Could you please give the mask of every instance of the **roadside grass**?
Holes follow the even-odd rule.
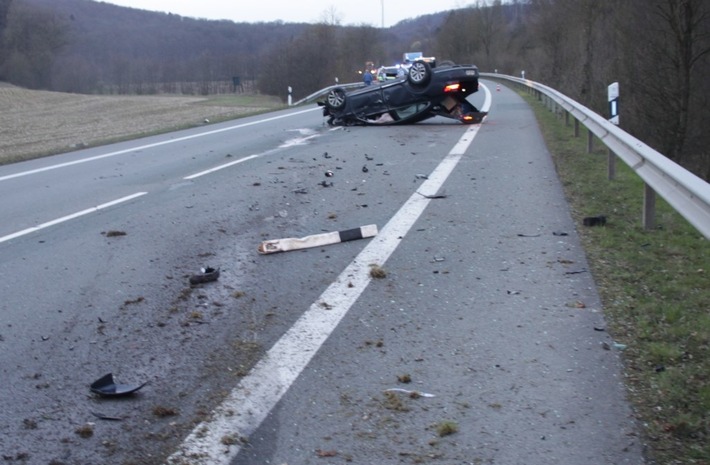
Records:
[[[710,464],[710,264],[710,242],[658,196],[656,203],[656,229],[646,231],[641,224],[643,181],[621,161],[617,160],[616,179],[607,180],[607,149],[596,139],[594,153],[587,153],[585,128],[581,131],[584,137],[575,138],[573,128],[527,93],[520,93],[534,109],[564,188],[603,303],[609,332],[616,342],[624,344],[625,379],[629,398],[639,421],[645,429],[648,458],[662,464]],[[605,215],[608,221],[604,227],[582,227],[582,217]]]

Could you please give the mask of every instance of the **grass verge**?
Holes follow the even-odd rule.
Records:
[[[710,464],[710,249],[710,242],[659,197],[656,204],[656,230],[645,230],[641,224],[643,181],[619,159],[616,180],[607,180],[607,149],[595,139],[597,149],[588,155],[585,137],[575,138],[573,128],[529,95],[521,93],[534,110],[563,185],[602,300],[610,334],[616,341],[628,345],[624,355],[628,395],[639,420],[645,429],[649,460],[665,464]],[[583,227],[581,218],[602,214],[607,216],[606,227]]]

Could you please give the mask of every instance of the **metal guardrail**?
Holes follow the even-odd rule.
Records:
[[[363,87],[365,83],[349,83],[345,84],[339,84],[324,88],[292,104],[292,106],[295,106],[312,101],[319,97],[327,94],[331,90],[338,87],[347,89],[352,88],[356,88]]]
[[[706,239],[710,239],[710,184],[672,161],[660,153],[618,127],[601,116],[552,88],[526,79],[492,73],[481,73],[482,77],[513,82],[549,99],[587,127],[590,133],[595,135],[599,139],[617,156],[623,160],[647,185],[644,206],[644,226],[648,228],[653,227],[653,212],[647,209],[653,209],[653,192],[657,193],[704,235]]]

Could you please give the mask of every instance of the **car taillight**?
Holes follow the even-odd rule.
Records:
[[[474,119],[473,116],[469,115],[464,115],[462,118],[463,121],[472,121]]]
[[[444,91],[445,92],[455,92],[459,91],[461,87],[460,83],[453,83],[445,86]]]

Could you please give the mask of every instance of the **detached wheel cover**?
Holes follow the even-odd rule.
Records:
[[[408,79],[411,84],[417,86],[423,86],[427,84],[431,78],[431,68],[429,64],[422,61],[418,61],[413,63],[409,70],[408,75]]]
[[[338,88],[330,91],[327,95],[326,102],[329,108],[336,109],[340,109],[344,107],[346,98],[345,93],[343,89]]]

